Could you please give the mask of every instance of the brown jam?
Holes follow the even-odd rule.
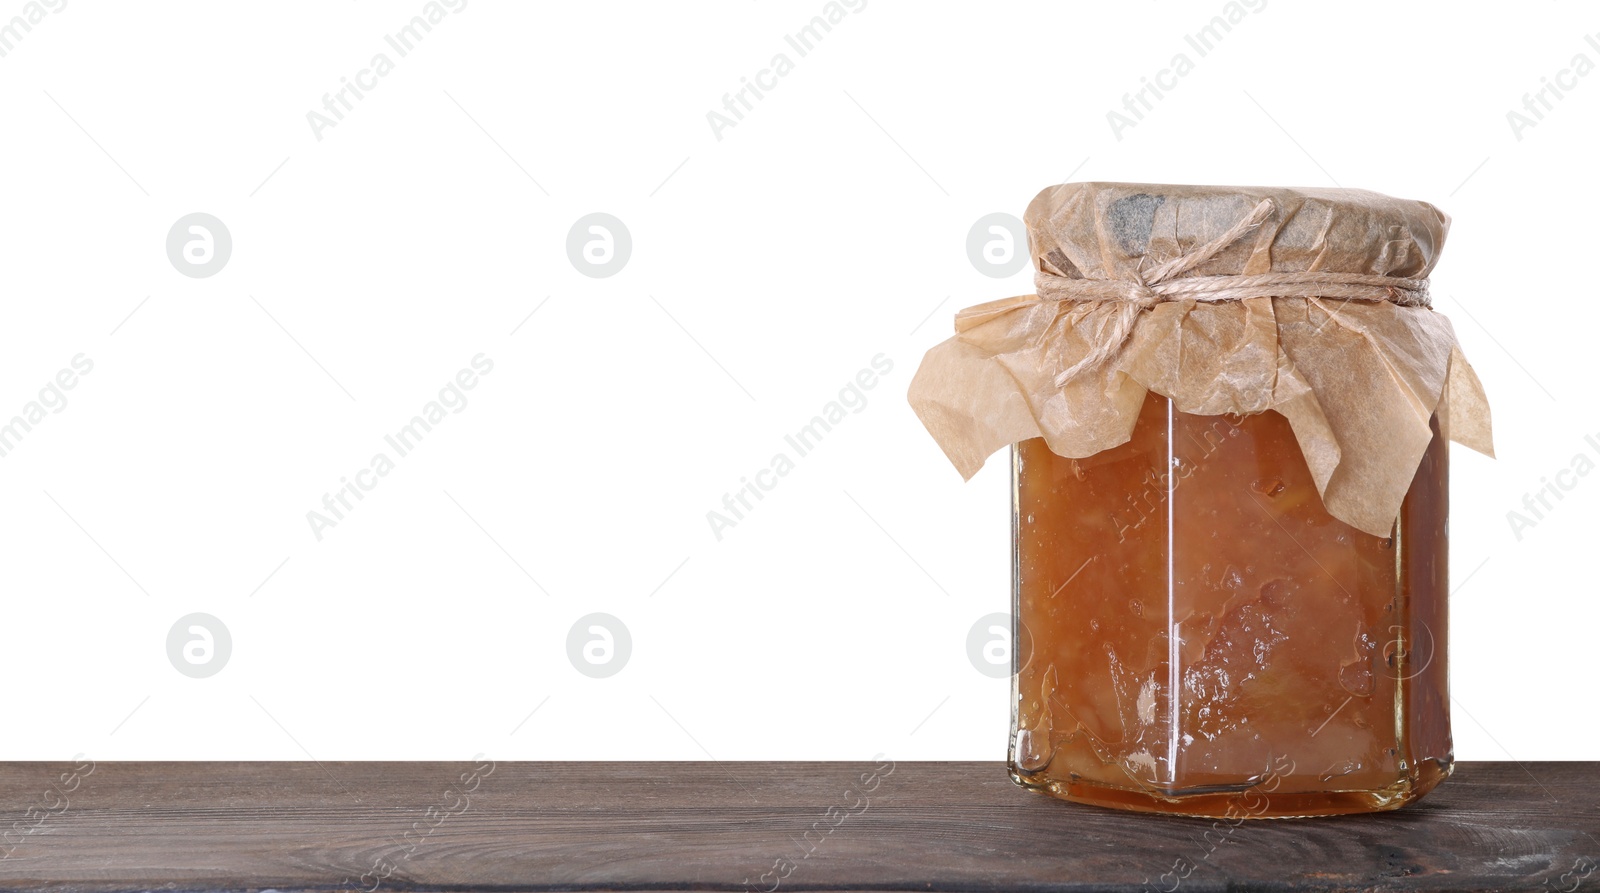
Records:
[[[1188,415],[1150,392],[1129,442],[1084,459],[1062,458],[1036,438],[1014,446],[1014,597],[1018,625],[1011,772],[1018,784],[1070,800],[1146,811],[1228,817],[1287,817],[1394,809],[1432,789],[1452,771],[1446,666],[1447,449],[1437,424],[1390,537],[1368,535],[1328,515],[1287,419],[1272,411],[1243,417]]]

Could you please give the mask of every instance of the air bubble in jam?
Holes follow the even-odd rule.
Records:
[[[1378,643],[1363,629],[1355,638],[1355,657],[1341,664],[1339,674],[1340,685],[1347,693],[1360,697],[1370,697],[1375,689],[1375,678],[1372,668]]]
[[[1274,498],[1280,495],[1286,489],[1286,485],[1280,480],[1274,479],[1269,481],[1258,480],[1252,483],[1252,489],[1261,494],[1270,498]]]
[[[1426,628],[1444,628],[1446,457],[1437,428],[1400,514],[1401,537],[1371,537],[1327,515],[1288,421],[1274,412],[1228,418],[1169,413],[1165,398],[1150,393],[1129,442],[1095,456],[1093,477],[1036,439],[1016,444],[1016,511],[1028,520],[1016,537],[1016,612],[1030,631],[1036,659],[1015,678],[1020,691],[1040,694],[1017,704],[1012,775],[1027,786],[1069,799],[1150,811],[1223,816],[1229,807],[1268,817],[1393,809],[1431,790],[1452,766],[1442,638],[1430,658]],[[1052,593],[1070,578],[1071,586],[1053,603]],[[1164,482],[1152,469],[1176,469]]]

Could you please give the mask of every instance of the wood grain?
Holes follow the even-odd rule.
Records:
[[[1411,808],[1383,815],[1228,823],[1120,813],[1056,801],[1015,788],[998,763],[894,763],[869,793],[861,779],[876,767],[857,763],[521,763],[487,764],[447,763],[102,763],[72,779],[73,764],[0,763],[1,890],[114,891],[311,890],[932,890],[936,891],[1489,890],[1600,890],[1600,763],[1466,763],[1437,791]]]

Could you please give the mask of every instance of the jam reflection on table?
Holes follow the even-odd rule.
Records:
[[[1084,459],[1061,458],[1037,438],[1014,447],[1015,611],[1021,628],[1010,771],[1019,784],[1068,799],[1165,813],[1273,817],[1395,809],[1431,789],[1452,769],[1445,668],[1447,453],[1437,425],[1391,537],[1376,537],[1353,528],[1327,514],[1287,419],[1273,411],[1247,416],[1195,416],[1176,411],[1165,397],[1148,395],[1130,442]]]

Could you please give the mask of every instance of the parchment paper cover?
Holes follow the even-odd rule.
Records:
[[[1289,420],[1329,514],[1369,534],[1388,536],[1430,437],[1429,419],[1437,412],[1445,437],[1492,456],[1490,410],[1480,382],[1461,351],[1448,319],[1431,309],[1371,301],[1265,295],[1221,302],[1170,299],[1142,310],[1126,342],[1108,360],[1057,386],[1056,376],[1079,361],[1113,326],[1117,302],[1080,302],[1023,295],[970,307],[956,315],[955,336],[927,351],[907,395],[918,416],[962,476],[970,479],[994,451],[1025,438],[1042,437],[1057,455],[1083,458],[1128,441],[1147,391],[1168,396],[1180,412],[1204,415],[1277,411]],[[1128,279],[1224,234],[1265,198],[1273,202],[1272,214],[1236,242],[1177,278],[1322,271],[1423,279],[1434,269],[1450,218],[1432,205],[1362,190],[1073,183],[1045,189],[1025,213],[1034,268],[1048,278]]]

